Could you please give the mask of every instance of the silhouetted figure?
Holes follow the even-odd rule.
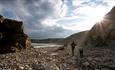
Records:
[[[83,56],[83,48],[81,47],[79,47],[79,51],[81,59]]]
[[[72,56],[74,56],[74,50],[76,45],[73,41],[71,44],[72,52]]]

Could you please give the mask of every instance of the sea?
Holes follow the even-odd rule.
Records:
[[[39,48],[52,47],[61,47],[62,45],[51,43],[45,44],[47,43],[32,43],[32,46],[35,48]]]

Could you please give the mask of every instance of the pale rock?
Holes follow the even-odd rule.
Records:
[[[19,66],[20,69],[23,70],[25,68],[23,66]]]
[[[94,58],[94,60],[98,61],[102,61],[102,59],[98,58]]]
[[[88,57],[87,59],[88,61],[92,61],[94,59],[92,57]]]
[[[88,62],[81,63],[85,66],[89,66],[91,64],[89,62]]]

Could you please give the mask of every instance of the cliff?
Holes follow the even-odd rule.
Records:
[[[87,36],[88,31],[84,31],[82,32],[76,33],[69,36],[64,39],[64,46],[70,45],[73,41],[77,44],[81,43],[81,42],[84,38],[86,34]]]
[[[21,50],[21,49],[25,49],[31,46],[31,42],[27,34],[24,33],[23,22],[21,21],[14,20],[5,18],[2,16],[0,16],[0,50],[1,52],[5,52],[8,51],[6,52]]]
[[[115,46],[114,42],[115,44],[115,7],[114,7],[106,14],[105,15],[102,21],[98,21],[89,31],[79,32],[80,33],[73,34],[65,39],[64,42],[64,46],[70,45],[70,43],[74,41],[75,42],[80,46],[84,47],[85,46]]]
[[[88,46],[114,46],[115,44],[114,45],[115,39],[115,19],[114,21],[115,17],[115,7],[114,7],[109,11],[111,12],[109,12],[104,16],[103,20],[96,23],[88,33],[84,42],[85,43],[81,43]]]

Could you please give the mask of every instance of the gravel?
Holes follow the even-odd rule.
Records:
[[[48,48],[32,48],[24,50],[20,51],[22,52],[10,53],[4,54],[0,54],[0,70],[102,70],[100,69],[105,70],[103,69],[110,70],[115,70],[115,51],[112,50],[107,48],[106,49],[102,48],[91,48],[91,51],[90,48],[83,49],[85,50],[84,57],[82,58],[74,56],[74,57],[71,56],[70,51],[68,48],[66,48],[63,50],[58,50],[57,52],[58,47],[48,47],[50,48],[46,47]]]

